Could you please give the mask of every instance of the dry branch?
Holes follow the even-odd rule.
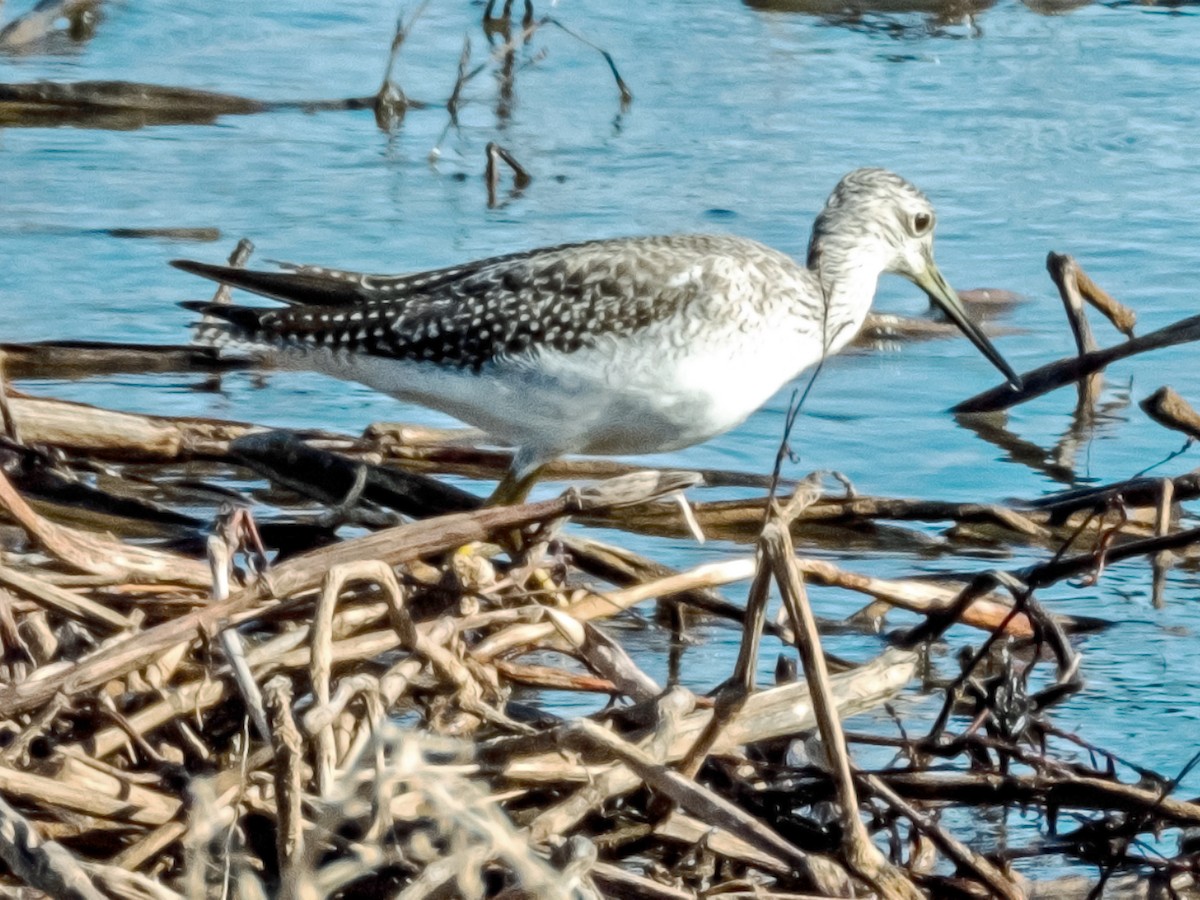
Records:
[[[956,413],[977,413],[1003,410],[1035,398],[1100,371],[1112,363],[1137,354],[1200,340],[1200,316],[1193,316],[1147,334],[1129,339],[1121,344],[1051,363],[1021,375],[1023,386],[1019,391],[1006,384],[979,394],[954,406],[951,410]]]
[[[1200,415],[1172,388],[1163,386],[1139,404],[1146,414],[1165,427],[1182,432],[1192,439],[1200,439]]]

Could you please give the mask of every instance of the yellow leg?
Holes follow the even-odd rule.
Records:
[[[486,507],[516,505],[524,503],[537,479],[542,467],[539,466],[521,475],[515,475],[511,469],[506,473],[492,494],[485,502]]]
[[[486,507],[517,505],[525,502],[536,480],[542,466],[537,466],[518,476],[511,469],[506,473],[491,495],[485,502]],[[527,548],[525,537],[519,529],[513,529],[501,538],[500,543],[514,560]]]

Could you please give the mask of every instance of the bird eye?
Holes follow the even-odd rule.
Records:
[[[923,212],[919,212],[914,215],[912,222],[912,230],[915,235],[919,236],[929,231],[932,225],[933,219],[929,213]]]

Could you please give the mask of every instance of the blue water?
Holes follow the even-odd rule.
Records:
[[[1048,250],[1072,253],[1099,283],[1138,311],[1140,333],[1196,313],[1199,262],[1200,19],[1193,8],[1094,3],[1048,17],[1015,2],[1000,2],[968,21],[938,22],[918,14],[866,14],[848,23],[797,12],[763,12],[731,1],[559,5],[552,14],[611,53],[636,98],[625,112],[601,56],[561,31],[545,27],[521,53],[510,117],[497,116],[496,64],[469,85],[457,130],[442,109],[412,110],[394,136],[381,133],[369,111],[227,117],[217,124],[115,132],[69,128],[0,130],[0,337],[9,341],[76,338],[182,342],[189,317],[175,301],[205,296],[209,288],[165,263],[179,255],[221,260],[241,235],[257,242],[256,260],[287,259],[379,271],[416,269],[543,244],[612,235],[700,230],[735,231],[802,256],[813,215],[843,172],[861,165],[885,165],[921,185],[939,208],[939,265],[958,288],[999,287],[1028,298],[1000,322],[1016,332],[996,342],[1018,371],[1061,357],[1074,346],[1043,264]],[[380,80],[396,6],[371,0],[314,13],[307,4],[283,0],[234,14],[199,2],[152,6],[110,1],[93,41],[63,52],[0,56],[0,81],[126,79],[233,92],[267,100],[371,95]],[[840,469],[865,493],[982,501],[1036,496],[1057,486],[956,424],[944,409],[996,381],[994,370],[964,340],[848,354],[827,365],[807,404],[794,443],[801,460],[789,470]],[[1185,763],[1198,739],[1195,570],[1174,571],[1163,611],[1150,608],[1148,566],[1138,561],[1112,567],[1097,588],[1056,587],[1042,596],[1053,608],[1110,617],[1119,627],[1080,641],[1088,689],[1058,709],[1055,720],[1101,745],[1168,773]],[[357,432],[379,418],[443,423],[438,415],[315,375],[229,376],[220,395],[199,391],[183,376],[127,377],[31,386],[49,393],[138,411],[205,415]],[[1102,418],[1075,451],[1078,482],[1124,479],[1168,456],[1183,440],[1148,421],[1135,403],[1165,383],[1200,405],[1196,348],[1183,346],[1111,367]],[[448,97],[464,35],[471,35],[474,61],[486,59],[479,4],[431,3],[402,49],[397,76],[409,96],[434,102]],[[740,428],[699,447],[654,460],[675,465],[770,469],[789,388]],[[1070,427],[1075,394],[1067,389],[1014,410],[1007,424],[1020,438],[1051,448]],[[509,149],[534,177],[529,188],[487,208],[483,147],[494,139]],[[984,560],[917,560],[894,553],[846,553],[845,566],[892,577],[937,566],[986,567]],[[216,226],[224,238],[209,245],[112,238],[99,229]],[[687,566],[744,549],[649,540],[638,547],[672,565]],[[877,307],[900,313],[919,313],[925,302],[906,282],[884,279]],[[738,635],[717,625],[705,631],[702,653],[733,661]],[[857,605],[855,598],[813,590],[819,614],[842,617]],[[878,648],[872,639],[840,637],[834,650],[864,659]],[[1155,470],[1174,475],[1198,464],[1192,451]],[[660,667],[661,635],[648,632],[647,667]],[[1102,343],[1117,336],[1097,320]],[[1042,558],[1023,550],[1013,564]]]

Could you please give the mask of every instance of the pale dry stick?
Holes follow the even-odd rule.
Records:
[[[756,573],[749,592],[743,626],[743,635],[733,675],[718,689],[713,717],[679,768],[680,772],[690,778],[695,778],[725,728],[737,715],[754,689],[760,645],[765,623],[771,576],[764,541],[760,535],[755,556]],[[790,527],[795,518],[814,503],[821,496],[821,475],[814,472],[800,482],[781,510],[772,496],[768,500],[774,519],[785,529]]]
[[[332,565],[359,559],[380,559],[389,565],[400,565],[521,528],[578,511],[593,511],[614,505],[640,501],[683,488],[679,473],[639,473],[639,477],[614,479],[583,491],[569,491],[558,498],[512,507],[493,507],[470,513],[453,514],[385,530],[293,557],[273,567],[270,585],[263,580],[234,594],[226,601],[179,616],[102,649],[60,671],[15,685],[0,685],[0,718],[13,716],[44,704],[61,690],[71,694],[85,691],[146,665],[164,650],[263,604],[272,604],[272,597],[288,597],[317,588]],[[206,585],[211,581],[204,565]]]
[[[717,692],[713,715],[678,767],[681,774],[691,779],[695,778],[730,722],[737,718],[754,690],[757,662],[769,598],[770,570],[763,560],[761,545],[755,559],[757,570],[749,591],[741,642],[733,673]]]
[[[797,633],[797,644],[806,679],[811,691],[819,731],[835,786],[842,829],[842,850],[851,873],[879,890],[883,897],[921,900],[922,895],[904,873],[889,861],[872,841],[860,817],[850,758],[833,693],[817,626],[794,558],[795,554],[787,524],[774,516],[764,528],[762,542],[765,563],[770,565]]]
[[[191,900],[168,888],[157,879],[113,865],[107,865],[89,862],[82,865],[85,871],[95,884],[103,889],[106,897],[117,897],[123,900]],[[253,900],[250,896],[244,893],[239,893],[238,900]]]
[[[618,760],[649,786],[672,800],[682,809],[712,826],[719,827],[777,857],[792,870],[798,872],[822,890],[838,896],[848,885],[847,873],[835,860],[817,853],[803,851],[747,812],[719,795],[660,763],[634,745],[590,721],[582,719],[569,724],[564,735],[567,741],[583,750],[601,752]]]
[[[349,581],[362,581],[376,584],[391,600],[387,608],[395,620],[394,606],[401,601],[401,589],[392,569],[380,561],[363,560],[356,563],[345,563],[332,567],[326,576],[313,618],[310,643],[311,649],[310,665],[315,707],[326,712],[319,727],[310,732],[315,740],[316,777],[319,796],[327,798],[332,787],[338,755],[333,726],[339,715],[331,715],[330,688],[333,660],[334,614],[339,596]],[[411,650],[416,642],[411,620],[406,618],[407,627],[397,631],[402,642],[407,638]]]
[[[252,241],[243,237],[237,243],[234,249],[228,258],[228,265],[237,268],[244,268],[254,251],[255,247]],[[231,303],[231,287],[227,284],[221,282],[216,289],[211,302],[218,305],[227,305]],[[216,320],[209,314],[205,314],[203,321],[211,322]]]
[[[168,462],[199,457],[226,457],[230,441],[247,434],[268,429],[240,422],[182,417],[162,417],[120,412],[77,402],[22,396],[9,397],[10,410],[24,437],[30,444],[43,444],[91,457],[123,461]]]
[[[196,587],[207,587],[211,581],[207,566],[187,557],[121,543],[96,534],[55,524],[36,513],[15,489],[5,474],[0,471],[0,507],[7,511],[40,547],[52,556],[81,571],[111,578],[115,581],[141,581],[180,584]]]
[[[1046,267],[1059,292],[1065,308],[1079,354],[1091,353],[1097,349],[1097,345],[1084,311],[1084,301],[1078,286],[1079,267],[1070,256],[1050,252],[1047,257]]]
[[[1138,404],[1148,416],[1165,427],[1182,432],[1194,440],[1200,440],[1200,413],[1196,412],[1178,392],[1168,386],[1163,386]]]
[[[465,849],[455,853],[445,855],[428,863],[410,883],[395,896],[395,900],[432,900],[444,896],[483,897],[482,885],[478,883],[479,875],[488,861],[487,849],[468,844]],[[568,894],[551,886],[546,900],[568,900]],[[468,880],[476,882],[467,887],[463,882]]]
[[[97,759],[104,759],[127,745],[130,733],[144,735],[172,720],[190,714],[197,714],[220,703],[228,696],[227,682],[205,678],[164,692],[159,701],[135,712],[122,716],[120,723],[100,730],[80,744],[69,745],[64,751],[90,755]]]
[[[92,628],[101,627],[107,630],[124,631],[133,627],[133,621],[125,616],[83,596],[56,586],[26,573],[0,565],[0,584],[52,611],[78,621]]]
[[[295,876],[296,861],[304,855],[304,822],[302,813],[304,753],[303,741],[292,714],[292,687],[290,679],[283,675],[276,675],[264,685],[264,700],[272,721],[271,740],[275,756],[273,769],[277,819],[277,852],[281,884],[288,884]]]
[[[935,521],[950,520],[960,524],[977,524],[999,527],[1036,540],[1049,540],[1056,535],[1026,513],[998,504],[954,502],[892,497],[851,496],[822,498],[804,513],[802,520],[806,523],[842,526],[882,519],[902,521]],[[697,522],[710,534],[742,535],[759,534],[765,512],[765,497],[696,503],[693,510]],[[596,521],[610,527],[619,526],[622,530],[680,537],[690,536],[690,532],[674,506],[666,503],[645,504],[622,514],[609,514]]]
[[[796,563],[804,577],[811,583],[850,590],[868,595],[889,606],[924,615],[935,615],[953,608],[961,593],[961,584],[944,585],[918,580],[889,580],[844,570],[825,560],[798,556]],[[988,632],[1001,628],[1006,633],[1019,637],[1031,637],[1034,633],[1033,624],[1023,612],[1014,615],[1011,601],[993,590],[973,598],[971,603],[958,612],[958,622]]]
[[[181,805],[175,798],[117,779],[105,778],[97,773],[94,780],[86,783],[82,778],[70,783],[53,778],[7,767],[0,767],[0,794],[12,798],[121,823],[155,827],[171,820],[177,815]]]
[[[624,589],[602,594],[590,594],[562,611],[581,622],[612,617],[640,603],[659,597],[691,590],[717,587],[753,578],[758,570],[756,560],[750,556],[701,565],[686,571]],[[796,562],[806,577],[825,586],[839,587],[868,595],[896,607],[922,614],[941,611],[952,606],[960,591],[958,587],[939,585],[921,581],[888,580],[846,571],[824,560],[800,557]],[[535,646],[555,635],[554,626],[544,621],[521,621],[490,635],[470,649],[472,656],[479,661],[488,662],[523,647]],[[1011,606],[997,593],[978,598],[962,612],[961,622],[989,632],[1011,612]],[[1019,614],[1006,625],[1015,635],[1030,636],[1033,628],[1023,614]]]
[[[590,673],[584,674],[550,666],[522,663],[505,660],[493,660],[489,665],[501,676],[512,684],[543,690],[556,690],[575,691],[614,695],[621,694],[621,689],[612,681]]]
[[[93,801],[97,798],[106,798],[118,802],[125,799],[130,807],[139,807],[142,820],[156,822],[169,820],[177,815],[180,807],[177,797],[163,791],[161,778],[155,774],[130,772],[86,757],[63,754],[54,775],[55,781],[74,790],[88,793]],[[92,826],[104,831],[106,823],[98,822]],[[116,824],[116,830],[123,830],[122,826]]]
[[[210,781],[206,779],[196,779],[188,786],[191,802],[183,849],[184,859],[183,894],[189,898],[206,898],[211,896],[209,885],[209,870],[213,867],[212,847],[224,822],[216,811],[226,808],[220,806]],[[228,814],[223,818],[233,818]]]
[[[330,699],[330,683],[333,659],[333,620],[338,598],[346,582],[357,575],[354,564],[347,563],[331,568],[326,576],[314,611],[310,635],[310,676],[315,704],[326,707]],[[314,762],[317,794],[323,798],[328,798],[333,786],[337,758],[333,727],[335,719],[331,719],[314,734]],[[389,568],[388,576],[394,577]]]
[[[219,640],[230,666],[233,677],[260,738],[270,744],[272,737],[261,693],[247,661],[243,644],[235,626],[228,625],[220,630]],[[208,556],[212,577],[211,598],[214,603],[226,602],[230,594],[230,576],[233,563],[233,548],[230,540],[236,528],[230,519],[231,527],[219,527],[216,533],[209,536],[207,543]]]
[[[117,707],[115,700],[109,694],[101,693],[99,697],[99,705],[113,722],[124,734],[127,740],[126,745],[131,752],[135,750],[151,763],[161,765],[164,761],[159,753],[150,745],[145,736],[130,725],[126,718]],[[82,758],[93,759],[98,761],[102,758],[98,755],[89,756],[81,752],[78,746],[65,748],[64,753]]]
[[[106,900],[105,895],[95,888],[77,860],[61,845],[54,841],[45,841],[31,822],[0,797],[0,856],[10,871],[29,887],[61,900]]]
[[[495,683],[486,670],[450,650],[444,642],[440,643],[430,639],[431,629],[416,626],[407,609],[405,593],[389,569],[383,563],[375,563],[390,574],[390,582],[380,582],[384,589],[392,626],[402,642],[421,658],[428,660],[433,670],[453,686],[456,699],[464,711],[481,719],[520,732],[532,730],[527,726],[521,725],[487,703],[485,687],[490,680],[494,689]],[[450,641],[455,637],[455,632],[450,630]]]
[[[603,769],[562,758],[560,751],[564,726],[529,738],[506,738],[489,743],[479,754],[485,769],[513,784],[561,786],[565,783],[589,783]],[[794,735],[812,729],[816,723],[808,684],[800,681],[765,689],[751,695],[738,716],[725,728],[713,752],[735,754],[741,746]],[[896,695],[915,676],[918,654],[890,648],[871,662],[856,669],[833,676],[831,680],[841,714],[846,717],[872,709]],[[711,709],[698,709],[684,718],[665,758],[668,763],[678,762],[688,753],[714,714]],[[646,705],[625,711],[629,717],[647,718],[649,728],[659,720],[646,714]],[[622,792],[636,789],[641,782],[632,774]]]
[[[560,634],[574,649],[592,672],[613,682],[621,692],[636,702],[650,700],[661,693],[662,688],[635,663],[618,643],[599,629],[589,623],[582,623],[563,612],[547,607],[545,613]]]
[[[1155,528],[1155,536],[1165,536],[1170,530],[1174,500],[1174,481],[1165,477],[1161,482],[1161,491],[1156,511]],[[1167,551],[1161,551],[1152,556],[1152,603],[1157,610],[1165,607],[1165,588],[1167,571],[1171,562],[1171,554]]]
[[[25,616],[22,625],[22,634],[27,649],[35,663],[34,676],[47,677],[69,664],[59,659],[60,642],[56,630],[51,628],[46,610],[37,609]],[[27,681],[37,680],[31,677]]]
[[[22,727],[9,746],[0,753],[0,765],[18,767],[29,763],[26,754],[34,741],[45,735],[62,713],[70,710],[72,705],[69,699],[63,695],[58,695],[32,716],[30,721]]]
[[[385,840],[393,823],[392,804],[380,801],[388,793],[387,784],[385,751],[380,741],[373,741],[374,761],[373,771],[375,776],[376,789],[373,793],[372,800],[374,811],[370,825],[364,834],[363,840],[377,842]],[[360,722],[359,734],[365,734],[369,730],[371,735],[378,734],[377,730],[385,721],[387,710],[381,692],[376,688],[364,691],[362,699],[365,715]],[[353,758],[363,758],[357,754]]]
[[[9,407],[8,389],[6,373],[6,354],[0,350],[0,428],[12,443],[21,447],[22,443],[21,434],[16,421]]]
[[[330,671],[335,657],[332,636],[332,616],[337,597],[348,581],[358,580],[374,583],[382,590],[387,601],[396,642],[430,663],[436,673],[454,686],[458,701],[466,712],[509,728],[526,730],[486,703],[483,688],[476,677],[452,652],[434,642],[414,624],[405,607],[404,593],[391,568],[381,561],[362,560],[337,566],[329,571],[313,621],[311,667],[316,707],[324,710],[321,728],[316,732],[318,769],[318,788],[322,796],[332,784],[332,777],[339,753],[333,737],[333,717],[328,715],[330,707]]]
[[[1025,891],[984,857],[976,853],[935,822],[924,815],[901,797],[877,776],[872,774],[861,774],[861,778],[869,790],[912,822],[913,827],[925,835],[951,860],[962,869],[971,872],[989,891],[992,896],[1013,900],[1025,900]]]
[[[393,707],[425,666],[424,660],[414,655],[395,664],[378,678],[365,674],[351,675],[340,680],[336,690],[327,705],[314,704],[305,714],[302,720],[304,731],[311,735],[335,720],[354,698],[365,691],[378,689],[387,708]],[[443,645],[451,639],[454,626],[449,618],[418,626],[430,642],[436,645]],[[357,752],[352,743],[351,754]]]
[[[528,826],[529,841],[537,845],[544,844],[554,836],[566,834],[591,812],[600,809],[613,798],[629,792],[640,780],[628,769],[620,765],[598,773],[586,784],[559,802],[544,808]],[[683,717],[691,713],[695,707],[695,698],[690,691],[677,687],[669,690],[653,703],[659,719],[651,733],[636,744],[646,756],[657,764],[661,764],[669,758],[672,746],[676,742]]]
[[[1076,282],[1081,295],[1107,318],[1115,328],[1129,338],[1133,338],[1136,321],[1135,313],[1110,295],[1092,280],[1076,262]]]
[[[21,634],[14,613],[15,596],[0,586],[0,661],[0,679],[21,681],[25,679],[30,670],[37,667],[37,663],[29,646]],[[0,760],[7,753],[8,747],[0,751]]]
[[[607,896],[614,898],[638,898],[638,900],[697,900],[697,894],[693,891],[664,884],[649,877],[635,874],[613,863],[599,861],[592,867],[591,874],[594,882],[607,891]],[[770,900],[774,895],[763,895],[759,892],[754,900]]]
[[[126,744],[126,737],[129,733],[146,734],[179,717],[198,714],[223,701],[227,695],[227,682],[203,677],[198,680],[163,691],[159,701],[125,716],[119,725],[100,730],[86,740],[86,744],[71,745],[63,750],[102,759],[117,751]],[[260,670],[273,664],[309,636],[308,626],[281,634],[253,648],[246,657],[251,669]],[[372,617],[346,615],[346,626],[335,622],[335,633],[358,624],[370,624]],[[187,648],[188,640],[158,655],[160,660],[180,655]],[[375,620],[384,615],[381,603]],[[300,664],[308,664],[306,655]],[[61,702],[67,702],[63,696]]]
[[[753,559],[741,559],[727,562],[703,565],[686,573],[681,573],[643,585],[609,593],[589,595],[581,602],[573,604],[564,611],[579,622],[588,621],[612,616],[637,604],[656,597],[694,588],[716,586],[751,577],[755,571]],[[486,662],[522,646],[535,644],[551,637],[555,632],[554,626],[547,622],[511,626],[479,642],[471,651],[475,659]]]
[[[778,875],[788,875],[787,867],[780,867],[780,861],[770,854],[761,852],[758,847],[722,831],[716,831],[695,818],[675,810],[654,826],[654,834],[663,839],[689,845],[695,845],[704,842],[708,849],[721,856]]]
[[[1097,345],[1086,316],[1083,298],[1078,287],[1079,268],[1071,257],[1050,252],[1046,265],[1051,277],[1059,291],[1080,356],[1097,350]],[[1097,373],[1077,383],[1079,402],[1077,414],[1091,417],[1094,405],[1102,388],[1101,376]]]
[[[331,661],[335,664],[349,662],[358,663],[375,658],[402,647],[402,642],[392,627],[357,633],[345,639],[333,641]],[[272,659],[262,659],[259,671],[260,677],[276,672],[311,668],[312,652],[308,645],[294,648]],[[323,717],[322,721],[331,721],[335,730],[339,723],[339,717]],[[309,629],[304,629],[306,638],[310,636]]]
[[[127,847],[113,858],[113,864],[128,869],[136,869],[158,856],[190,832],[188,824],[177,818],[152,831],[143,838]],[[232,804],[242,795],[247,786],[241,760],[220,772],[213,778],[213,789],[218,809]],[[272,763],[273,751],[268,747],[261,747],[254,751],[245,765],[247,771],[257,771]]]
[[[989,412],[1003,410],[1035,398],[1100,371],[1112,363],[1140,353],[1200,340],[1200,315],[1186,318],[1158,330],[1097,351],[1053,362],[1021,375],[1023,386],[1019,391],[1006,384],[978,394],[954,406],[951,411],[957,413]]]

